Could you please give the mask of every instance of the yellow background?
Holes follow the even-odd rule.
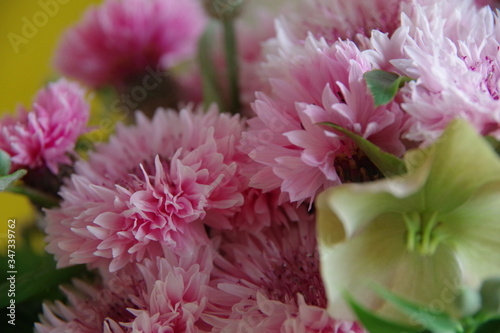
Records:
[[[19,0],[0,0],[0,9],[0,114],[7,112],[14,113],[18,104],[29,105],[37,91],[49,80],[57,76],[52,67],[52,56],[63,31],[71,25],[80,20],[84,11],[89,5],[100,3],[100,0],[58,0]],[[26,200],[15,195],[0,192],[0,244],[5,243],[7,220],[15,217],[18,223],[32,220],[33,212]],[[15,48],[9,39],[9,35],[24,38],[23,29],[26,20],[33,23],[35,18],[43,18],[45,11],[40,3],[50,3],[58,5],[58,11],[51,17],[46,14],[47,19],[46,24],[35,26],[38,31],[19,45],[19,52],[16,53]],[[2,252],[6,246],[2,246]],[[43,20],[36,22],[43,23]]]

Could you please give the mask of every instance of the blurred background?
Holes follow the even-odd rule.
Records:
[[[28,0],[8,1],[2,0],[0,4],[0,34],[1,38],[0,57],[0,117],[7,113],[14,113],[19,104],[29,107],[36,93],[45,83],[57,77],[52,65],[52,55],[61,36],[65,29],[78,21],[87,7],[102,2],[97,0]],[[3,283],[6,272],[7,224],[8,219],[16,219],[16,262],[18,273],[17,289],[24,288],[29,281],[22,281],[19,274],[33,269],[35,264],[41,266],[53,266],[52,259],[43,254],[43,235],[31,231],[37,214],[24,198],[13,194],[0,193],[0,257],[2,270],[0,274]],[[40,309],[40,300],[22,300],[22,295],[16,295],[17,306],[16,327],[8,326],[6,316],[2,315],[0,326],[2,332],[33,332],[33,323]],[[39,297],[56,296],[53,288],[47,288]],[[0,285],[1,299],[5,299],[4,291]],[[22,232],[23,238],[19,237]]]
[[[102,2],[95,0],[40,0],[36,1],[23,0],[19,1],[0,1],[0,35],[2,39],[0,50],[0,89],[1,93],[0,104],[0,115],[7,113],[14,113],[18,105],[29,106],[37,91],[48,81],[57,76],[52,66],[52,56],[59,39],[66,28],[78,21],[87,7]],[[2,222],[13,217],[20,221],[31,220],[32,212],[25,199],[13,194],[0,193],[0,241],[3,245],[6,235],[6,223]],[[4,245],[0,251],[6,250]]]

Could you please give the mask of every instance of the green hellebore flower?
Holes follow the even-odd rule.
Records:
[[[430,147],[409,152],[404,156],[408,171],[406,175],[363,184],[347,184],[328,189],[319,195],[316,202],[321,271],[327,294],[330,315],[339,318],[352,318],[352,314],[343,298],[343,292],[347,291],[359,302],[382,315],[396,319],[407,318],[373,292],[373,285],[379,285],[403,297],[420,303],[428,309],[438,311],[451,311],[460,286],[465,285],[477,288],[482,280],[500,274],[500,160],[490,147],[469,124],[462,120],[455,120],[448,126],[439,140]],[[409,318],[416,323],[419,318]]]

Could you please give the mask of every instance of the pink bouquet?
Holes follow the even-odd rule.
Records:
[[[54,65],[64,77],[49,84],[38,93],[30,111],[21,108],[17,116],[0,119],[0,190],[25,194],[40,211],[39,227],[45,235],[47,256],[54,258],[57,266],[32,279],[31,291],[15,301],[3,302],[8,315],[47,284],[60,288],[64,295],[45,294],[35,332],[262,332],[305,333],[500,332],[500,65],[500,20],[495,1],[380,0],[298,0],[291,3],[232,0],[108,0],[88,10],[82,20],[66,32],[55,54]],[[100,126],[89,126],[89,90],[106,102]],[[9,272],[22,279],[9,255]]]

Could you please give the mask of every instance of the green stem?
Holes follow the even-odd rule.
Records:
[[[234,26],[234,18],[227,18],[222,20],[223,24],[224,32],[224,39],[226,59],[228,70],[228,75],[230,94],[230,111],[234,114],[238,113],[240,108],[239,84],[238,61],[237,45]]]
[[[9,192],[20,194],[25,196],[29,198],[31,202],[41,207],[46,208],[50,208],[55,207],[59,205],[59,200],[53,196],[32,188],[24,186],[13,185],[6,190]]]
[[[217,104],[221,110],[224,108],[220,94],[221,90],[217,80],[217,74],[214,69],[214,63],[212,57],[212,46],[215,33],[215,22],[211,22],[200,39],[198,50],[198,60],[201,72],[203,89],[203,97],[204,107],[207,108],[213,103]]]

